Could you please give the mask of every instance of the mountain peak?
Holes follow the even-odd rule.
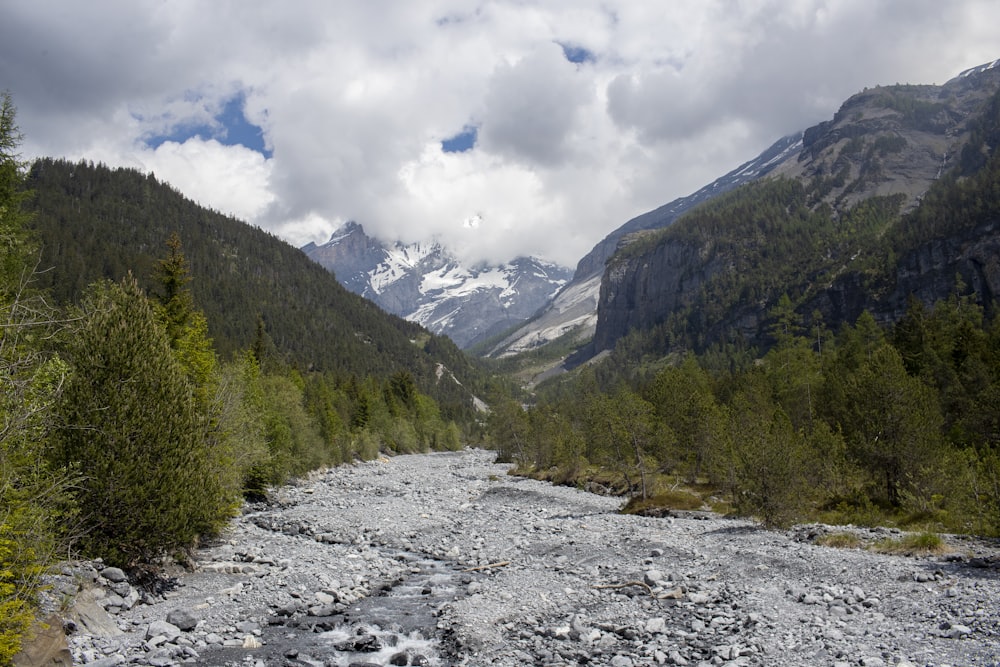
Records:
[[[469,347],[527,320],[569,280],[571,270],[533,257],[520,257],[498,266],[483,262],[468,266],[437,241],[384,244],[366,235],[360,223],[350,222],[339,227],[323,246],[307,245],[301,249],[315,261],[333,272],[344,287],[373,301],[385,310],[421,324],[434,332],[449,336],[461,347]]]
[[[1000,59],[999,59],[971,68],[967,69],[958,74],[954,79],[961,79],[988,71],[996,68],[1000,68]]]

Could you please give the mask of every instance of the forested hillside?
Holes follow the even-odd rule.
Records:
[[[154,288],[156,263],[167,252],[167,239],[177,233],[190,269],[191,289],[197,306],[204,312],[215,348],[223,359],[253,346],[264,333],[281,361],[304,371],[329,371],[363,377],[405,371],[413,375],[420,389],[440,400],[450,415],[471,415],[471,391],[485,391],[485,375],[447,338],[432,335],[419,326],[385,313],[368,301],[348,292],[325,270],[296,249],[264,231],[195,204],[152,175],[90,163],[45,159],[35,162],[28,175],[27,186],[33,193],[31,226],[41,250],[37,286],[49,291],[59,304],[77,303],[88,285],[99,278],[119,280],[131,271],[143,289]],[[439,381],[439,363],[461,382]]]
[[[917,198],[900,192],[856,198],[858,190],[891,181],[899,176],[887,173],[885,163],[905,149],[906,141],[893,132],[839,138],[824,147],[829,153],[826,175],[802,179],[782,177],[759,180],[706,203],[663,230],[632,237],[610,261],[602,286],[593,351],[610,349],[627,336],[651,354],[664,354],[675,349],[705,350],[714,345],[739,345],[764,349],[772,343],[768,312],[786,295],[804,321],[837,329],[868,311],[884,326],[897,321],[907,312],[909,295],[916,294],[927,306],[954,293],[957,275],[972,298],[991,315],[1000,287],[997,258],[1000,247],[1000,205],[998,201],[1000,126],[1000,92],[993,92],[962,125],[966,139],[948,170]],[[890,90],[861,96],[897,103]],[[916,207],[903,210],[912,198]]]
[[[707,507],[756,516],[777,525],[806,520],[873,525],[890,524],[919,530],[1000,533],[1000,277],[1000,92],[987,100],[968,127],[969,139],[951,168],[905,213],[901,194],[830,204],[822,199],[830,186],[850,192],[850,179],[801,181],[781,177],[752,183],[701,206],[662,231],[634,237],[609,263],[602,294],[602,318],[595,341],[608,355],[573,374],[548,381],[527,411],[507,402],[490,416],[495,443],[525,472],[567,483],[597,485],[635,498],[633,506],[644,511]],[[869,178],[884,154],[899,150],[899,142],[843,139],[834,152],[860,156],[852,177]]]

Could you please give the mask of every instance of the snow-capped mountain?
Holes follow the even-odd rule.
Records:
[[[340,282],[350,290],[371,300],[387,311],[419,323],[436,333],[447,335],[461,347],[468,348],[527,320],[549,301],[571,276],[572,270],[533,258],[519,258],[499,266],[466,266],[438,243],[384,244],[368,236],[360,224],[349,221],[333,233],[329,241],[321,245],[311,243],[301,248],[309,257],[335,274]]]

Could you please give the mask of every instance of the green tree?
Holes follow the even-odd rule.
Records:
[[[901,355],[891,346],[886,344],[876,349],[861,367],[847,379],[846,393],[850,397],[842,425],[850,451],[858,463],[881,481],[885,499],[893,506],[901,506],[906,492],[926,495],[927,489],[919,483],[943,453],[941,434],[942,419],[934,390],[907,374]]]
[[[283,484],[290,478],[334,462],[339,458],[332,444],[325,442],[316,420],[308,413],[304,389],[294,374],[271,373],[260,376],[260,397],[263,402],[259,407],[264,427],[264,433],[268,451],[267,459],[252,469],[250,487],[253,492],[264,492],[267,487]]]
[[[494,405],[488,417],[489,430],[492,445],[498,452],[498,460],[508,462],[513,462],[519,466],[530,466],[534,457],[529,448],[530,427],[527,415],[522,406],[512,399],[503,399]]]
[[[672,430],[676,438],[675,449],[678,460],[686,464],[688,481],[695,484],[706,471],[713,478],[718,478],[724,453],[725,421],[724,412],[715,399],[708,374],[700,367],[694,355],[687,355],[679,366],[667,368],[658,373],[647,393],[663,423]]]
[[[28,194],[23,189],[24,173],[17,152],[21,138],[17,128],[14,105],[8,92],[0,96],[0,665],[8,665],[20,650],[23,637],[34,621],[43,574],[62,544],[60,528],[72,520],[67,488],[74,478],[67,471],[52,467],[47,460],[50,430],[54,419],[54,407],[69,371],[65,363],[45,347],[60,317],[32,287],[33,269],[32,247],[25,227],[28,217],[21,208]]]
[[[188,286],[191,280],[188,264],[183,252],[179,235],[173,233],[167,241],[167,256],[159,262],[156,273],[159,289],[156,295],[157,311],[166,331],[171,346],[190,380],[203,400],[210,400],[216,380],[217,359],[208,330],[207,320],[202,312],[195,307],[193,295]]]
[[[260,370],[256,360],[250,352],[246,352],[229,363],[223,365],[219,371],[218,389],[215,396],[217,437],[223,442],[228,450],[230,464],[219,468],[220,485],[227,489],[243,492],[260,492],[264,489],[251,489],[251,472],[265,465],[269,455],[267,444],[267,429],[263,414],[265,402],[260,380]]]
[[[25,188],[24,164],[18,152],[22,138],[16,120],[16,109],[9,92],[0,92],[0,289],[8,299],[22,286],[32,270],[34,250],[27,229],[29,214],[25,212],[24,205],[31,195]]]
[[[806,443],[781,408],[773,403],[765,379],[756,374],[745,379],[746,386],[735,395],[729,410],[730,484],[734,503],[740,513],[757,516],[768,526],[785,526],[803,513],[808,503],[807,484]]]
[[[103,557],[109,562],[129,567],[151,562],[165,553],[193,546],[199,536],[215,533],[235,510],[233,499],[214,474],[222,464],[205,441],[205,421],[192,398],[192,389],[149,300],[132,277],[117,283],[97,283],[82,306],[79,325],[66,340],[65,354],[74,371],[60,402],[62,424],[58,431],[56,459],[61,465],[77,465],[86,479],[77,495],[86,529],[80,544],[84,554]]]
[[[611,395],[598,393],[590,396],[587,402],[588,412],[588,437],[597,443],[597,447],[603,455],[603,463],[621,474],[631,494],[637,494],[645,500],[651,493],[650,474],[661,467],[667,467],[663,458],[668,445],[673,441],[674,435],[668,428],[657,423],[654,406],[624,386]],[[637,476],[637,483],[632,480]]]

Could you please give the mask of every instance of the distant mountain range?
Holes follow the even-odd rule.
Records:
[[[360,223],[348,222],[333,233],[329,241],[321,245],[311,243],[301,248],[306,255],[335,274],[339,282],[351,291],[367,298],[389,312],[422,325],[435,333],[447,336],[462,348],[468,348],[523,323],[549,302],[573,274],[570,269],[533,258],[519,258],[499,266],[465,266],[446,248],[437,243],[385,244],[367,235]]]

